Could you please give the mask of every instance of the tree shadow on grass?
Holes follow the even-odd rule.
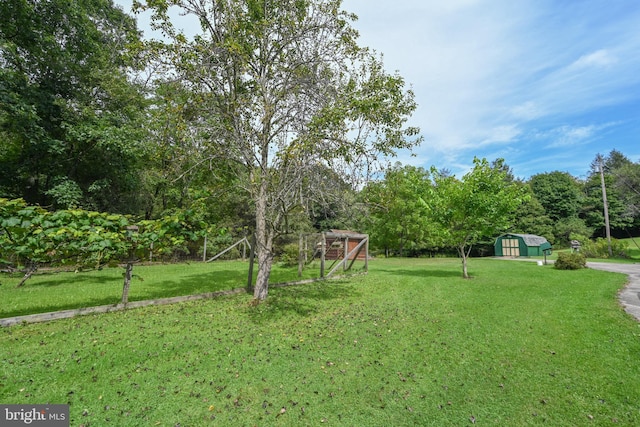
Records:
[[[100,285],[114,282],[119,280],[119,277],[113,276],[111,277],[103,275],[80,272],[71,278],[67,277],[53,277],[43,280],[39,278],[31,283],[27,281],[24,286],[35,287],[52,287],[66,285],[72,282],[80,286],[89,286],[97,284]]]
[[[129,302],[193,295],[231,290],[246,287],[247,276],[245,272],[234,270],[217,270],[205,273],[178,275],[166,280],[147,279],[134,277],[131,283]],[[348,280],[335,280],[283,287],[273,286],[266,304],[261,305],[268,308],[261,315],[258,310],[252,310],[252,315],[256,322],[277,318],[288,313],[300,316],[306,316],[319,310],[323,301],[359,296]],[[0,317],[13,317],[25,315],[116,304],[120,302],[122,287],[122,278],[117,276],[108,276],[86,273],[77,276],[53,278],[31,284],[35,287],[55,287],[73,282],[79,289],[96,284],[109,285],[113,292],[105,296],[92,298],[81,295],[73,301],[63,301],[17,309],[0,314]]]
[[[336,279],[328,281],[321,281],[304,284],[271,288],[267,300],[257,306],[248,308],[249,317],[255,324],[274,321],[288,316],[303,317],[310,316],[323,310],[331,310],[330,301],[343,301],[349,299],[357,299],[363,295],[349,280]]]
[[[413,277],[434,278],[432,277],[441,278],[449,278],[462,277],[462,271],[461,266],[458,270],[428,269],[427,268],[418,270],[419,269],[377,269],[376,272],[380,272],[392,276],[408,276]]]
[[[79,295],[71,300],[36,304],[0,313],[0,318],[4,318],[74,309],[86,308],[105,305],[114,305],[120,303],[122,294],[123,278],[119,275],[109,277],[103,275],[84,273],[79,273],[78,275],[53,277],[24,285],[33,288],[55,287],[72,284],[77,287]],[[134,268],[134,278],[132,279],[129,297],[129,302],[175,297],[229,290],[246,285],[246,275],[241,272],[230,270],[219,270],[200,274],[180,275],[171,280],[145,280],[144,275],[140,277],[136,276]],[[82,290],[94,285],[109,286],[109,295],[90,297],[82,294]]]
[[[55,271],[37,272],[29,279],[25,283],[23,287],[27,288],[52,287],[67,285],[72,282],[80,286],[84,285],[89,286],[92,284],[104,284],[118,280],[119,276],[106,274],[94,271],[74,273],[67,271]],[[14,274],[5,276],[6,285],[15,287],[23,279],[23,274]]]
[[[146,283],[133,280],[131,286],[130,300],[132,301],[163,298],[198,294],[223,291],[245,287],[247,278],[245,273],[232,270],[218,270],[210,272],[179,276],[171,280],[153,281],[153,283]]]

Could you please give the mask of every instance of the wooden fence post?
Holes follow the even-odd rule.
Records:
[[[303,266],[304,260],[304,254],[303,243],[304,245],[303,238],[304,238],[302,232],[299,237],[299,244],[298,265],[298,277],[302,277]]]
[[[250,292],[253,288],[253,270],[255,254],[256,238],[255,233],[252,237],[252,239],[250,249],[249,262],[249,266],[248,277],[247,288]]]
[[[203,262],[206,262],[207,258],[207,237],[208,237],[206,233],[204,237],[203,250]]]
[[[247,239],[245,234],[245,238],[243,242],[242,249],[242,261],[245,261],[246,259],[246,255]]]
[[[128,297],[132,275],[133,266],[133,262],[131,259],[126,265],[122,296],[121,303],[126,305],[128,302]]]
[[[365,258],[364,269],[367,273],[368,272],[368,268],[369,252],[369,237],[367,234],[366,238],[365,249]]]
[[[326,236],[324,232],[323,234],[322,232],[320,258],[321,256],[320,263],[320,277],[322,278],[324,277],[325,269],[325,262],[326,242]]]
[[[347,237],[345,237],[343,247],[344,254],[343,267],[343,271],[346,271],[347,269],[347,265],[349,249],[349,238]]]

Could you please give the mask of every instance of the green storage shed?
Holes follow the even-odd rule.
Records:
[[[496,256],[505,257],[520,257],[541,256],[550,254],[552,246],[545,237],[529,234],[517,234],[512,233],[502,235],[496,239],[494,246]]]

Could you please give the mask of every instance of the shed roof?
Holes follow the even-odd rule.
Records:
[[[522,234],[510,233],[505,236],[514,236],[521,237],[524,241],[527,246],[531,246],[534,247],[543,245],[544,243],[548,243],[547,239],[541,236],[539,236],[531,234]]]
[[[349,230],[332,229],[328,232],[325,232],[325,236],[329,238],[338,238],[342,239],[346,238],[357,239],[363,239],[368,236],[365,234],[359,233]]]

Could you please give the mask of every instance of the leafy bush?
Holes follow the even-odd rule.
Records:
[[[292,243],[284,245],[282,251],[278,257],[279,261],[283,267],[290,267],[297,266],[299,261],[299,247],[297,243]]]
[[[609,258],[608,245],[607,239],[599,238],[594,241],[589,240],[585,240],[581,249],[583,254],[587,257],[592,258]],[[628,257],[626,252],[627,246],[625,243],[616,239],[611,239],[611,246],[613,257],[621,257],[625,258]]]
[[[573,253],[558,253],[558,257],[554,265],[555,269],[566,270],[575,270],[583,268],[586,268],[586,259],[585,255],[579,252]]]

